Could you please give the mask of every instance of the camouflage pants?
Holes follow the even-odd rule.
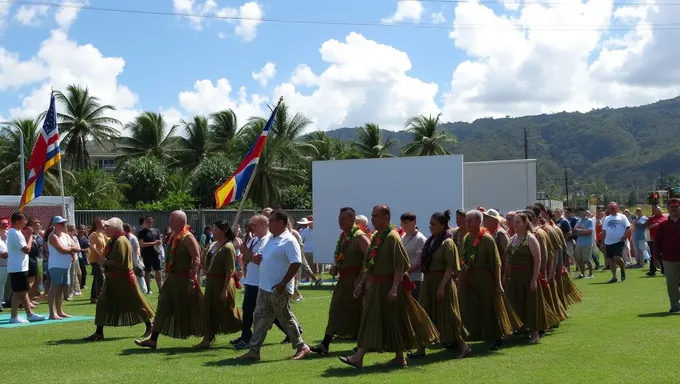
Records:
[[[297,320],[292,312],[290,308],[290,294],[286,292],[280,295],[275,292],[268,292],[259,288],[255,309],[253,315],[254,319],[253,330],[253,335],[249,344],[250,350],[259,353],[268,332],[271,328],[275,319],[277,319],[291,342],[292,346],[296,349],[304,344],[300,334]]]

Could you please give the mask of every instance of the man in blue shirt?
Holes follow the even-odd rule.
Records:
[[[595,224],[593,220],[588,217],[588,215],[583,215],[573,228],[573,232],[576,236],[576,246],[574,258],[579,268],[579,276],[576,278],[583,278],[586,265],[588,269],[588,278],[591,279],[593,269],[591,261],[591,256],[593,252],[594,241],[594,237],[593,233],[595,229]]]

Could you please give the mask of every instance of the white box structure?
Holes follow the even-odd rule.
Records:
[[[482,162],[467,162],[463,164],[464,178],[464,208],[468,210],[482,206],[487,209],[493,208],[501,210],[503,214],[512,210],[522,209],[536,201],[536,160],[532,159],[522,160],[488,161]]]

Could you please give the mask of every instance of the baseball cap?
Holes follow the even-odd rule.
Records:
[[[59,224],[68,222],[69,221],[61,216],[54,216],[51,221],[52,224]]]
[[[500,215],[498,211],[494,209],[490,209],[487,211],[483,212],[483,215],[491,218],[496,220],[500,220]]]

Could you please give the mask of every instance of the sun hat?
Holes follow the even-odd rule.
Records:
[[[307,225],[312,223],[313,222],[307,219],[308,218],[304,218],[299,221],[297,221],[297,224],[303,225]]]
[[[496,220],[499,221],[500,221],[501,216],[497,210],[493,209],[489,209],[488,211],[483,212],[483,215]]]
[[[51,222],[53,225],[60,224],[68,222],[69,221],[61,216],[54,216],[51,221]]]

